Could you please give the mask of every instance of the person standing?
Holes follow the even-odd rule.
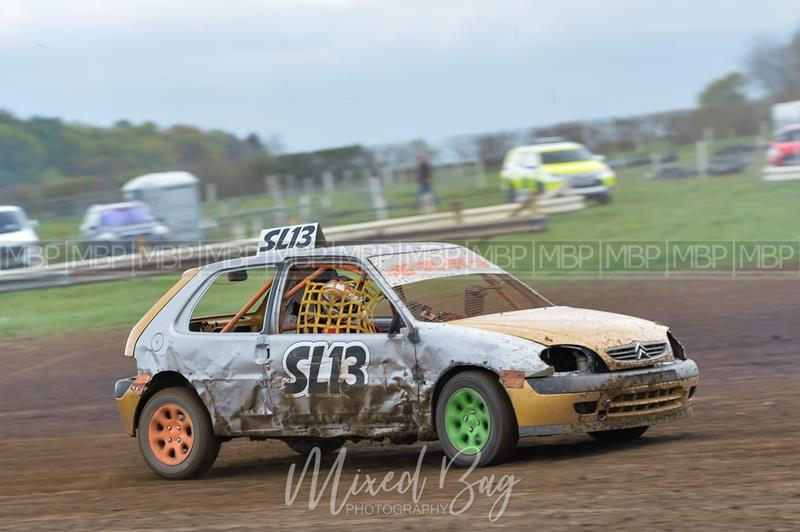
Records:
[[[435,201],[432,184],[432,172],[427,154],[424,152],[420,152],[417,157],[417,174],[419,187],[419,194],[417,202],[418,207],[422,207],[427,212],[432,212]]]

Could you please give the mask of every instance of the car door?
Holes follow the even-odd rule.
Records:
[[[268,338],[271,362],[270,394],[277,410],[282,410],[281,422],[288,429],[304,431],[313,426],[324,434],[326,430],[368,435],[375,429],[405,427],[411,422],[416,406],[418,391],[414,370],[416,363],[414,345],[405,333],[389,334],[389,326],[394,314],[383,287],[358,263],[352,260],[327,258],[323,260],[294,259],[285,263],[279,276],[279,288],[275,293],[270,312],[270,334]]]
[[[183,313],[180,335],[182,366],[205,402],[210,406],[215,427],[221,434],[268,434],[281,429],[274,419],[274,412],[266,386],[268,358],[266,337],[263,333],[267,305],[276,270],[275,266],[270,264],[224,270],[211,277],[200,289]]]

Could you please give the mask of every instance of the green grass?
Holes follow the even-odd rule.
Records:
[[[0,295],[0,335],[37,335],[54,332],[80,332],[88,330],[105,330],[117,327],[129,328],[179,279],[180,273],[174,275],[78,285],[69,287],[53,288],[6,293]]]
[[[709,240],[720,239],[755,240],[800,239],[800,218],[797,213],[800,202],[800,182],[765,183],[761,181],[756,168],[752,168],[748,173],[734,176],[719,176],[673,180],[649,180],[641,177],[646,170],[632,169],[620,173],[612,204],[605,206],[592,206],[582,211],[551,217],[551,225],[547,233],[537,236],[536,240]],[[518,239],[529,240],[529,236],[519,234]]]
[[[41,241],[55,241],[75,238],[79,233],[79,227],[81,222],[81,218],[73,218],[69,219],[64,219],[56,221],[47,221],[41,220],[36,230]]]

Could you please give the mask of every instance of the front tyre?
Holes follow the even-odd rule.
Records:
[[[509,187],[505,189],[506,199],[507,203],[513,203],[517,201],[517,192],[516,188],[512,187]]]
[[[620,442],[633,440],[642,436],[650,426],[641,426],[643,427],[638,427],[623,429],[618,429],[605,431],[589,432],[589,435],[599,441],[606,442]]]
[[[512,406],[506,394],[495,377],[476,371],[466,371],[456,375],[445,384],[436,405],[436,426],[439,439],[445,454],[457,465],[466,467],[471,465],[478,459],[477,466],[486,466],[500,463],[509,459],[515,448],[518,441],[518,430]]]
[[[600,205],[605,205],[611,203],[612,197],[609,192],[604,192],[593,195],[593,199]]]
[[[181,480],[199,476],[211,467],[219,452],[220,440],[214,435],[209,415],[204,406],[193,391],[183,387],[171,387],[159,391],[148,400],[139,418],[137,435],[140,451],[150,469],[160,476],[170,480]]]

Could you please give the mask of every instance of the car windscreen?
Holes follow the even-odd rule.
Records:
[[[139,206],[109,209],[101,211],[100,216],[100,225],[107,227],[116,227],[140,224],[151,222],[153,218],[146,208]]]
[[[775,139],[779,142],[785,142],[800,141],[800,129],[793,129],[795,130],[790,130],[779,133]]]
[[[538,308],[551,306],[546,300],[508,274],[469,274],[422,280],[395,287],[397,293],[417,320],[432,322],[445,322],[491,314]]]
[[[575,148],[573,149],[569,149],[549,151],[542,152],[540,155],[543,164],[552,164],[592,160],[592,154],[583,148]]]
[[[0,234],[19,231],[23,229],[22,221],[17,213],[9,211],[0,212]]]

